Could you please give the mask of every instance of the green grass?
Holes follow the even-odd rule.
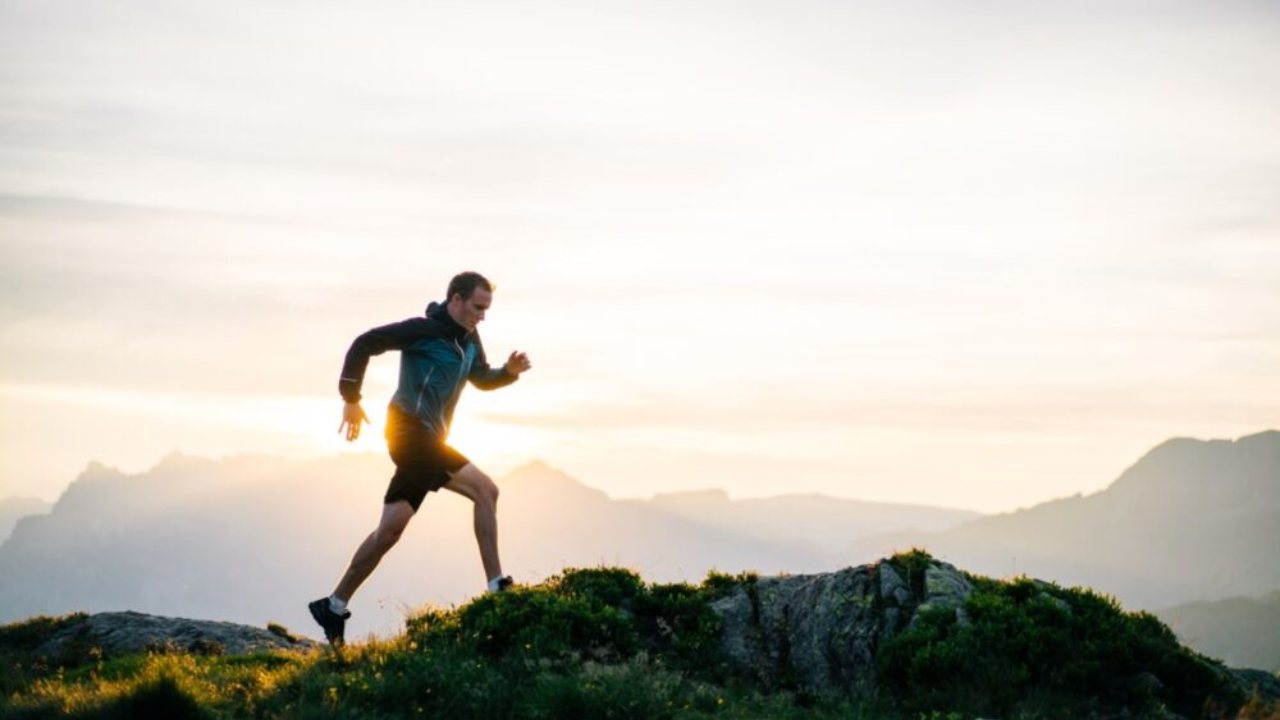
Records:
[[[976,591],[967,608],[972,624],[962,627],[947,613],[935,613],[881,647],[879,666],[884,691],[879,699],[814,698],[790,689],[767,692],[728,665],[718,651],[719,620],[708,604],[742,586],[753,590],[755,575],[711,575],[703,584],[648,584],[626,569],[569,570],[539,585],[481,597],[457,609],[428,609],[407,619],[405,632],[394,638],[353,644],[337,652],[329,649],[230,656],[177,653],[104,657],[92,647],[79,648],[56,663],[33,663],[30,652],[52,633],[76,618],[39,618],[0,628],[0,717],[13,718],[510,718],[547,719],[842,718],[870,720],[959,720],[987,712],[1003,718],[1077,717],[1094,710],[1123,711],[1130,717],[1157,717],[1163,706],[1197,718],[1209,699],[1217,716],[1231,716],[1243,700],[1222,689],[1216,665],[1177,646],[1166,628],[1149,615],[1122,613],[1112,600],[1091,593],[1024,581],[1002,583],[974,577]],[[1159,676],[1164,689],[1154,694],[1115,680],[1136,667]],[[928,563],[928,555],[920,552],[892,559],[912,583]]]

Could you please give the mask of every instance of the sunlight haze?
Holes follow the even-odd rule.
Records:
[[[911,3],[339,3],[47,2],[0,0],[0,457],[0,496],[56,497],[92,461],[141,472],[175,449],[191,455],[384,453],[383,420],[397,377],[395,352],[372,359],[363,392],[372,423],[353,445],[339,439],[338,373],[350,341],[369,328],[421,314],[459,270],[477,269],[497,284],[481,333],[493,365],[522,349],[534,367],[509,389],[464,391],[451,441],[495,477],[538,458],[619,499],[718,486],[734,497],[808,493],[998,512],[1104,487],[1145,451],[1171,437],[1232,438],[1280,426],[1280,5],[1259,2]]]

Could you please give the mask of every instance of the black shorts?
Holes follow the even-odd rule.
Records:
[[[385,432],[389,452],[396,468],[384,498],[386,504],[402,500],[408,501],[416,513],[428,492],[438,490],[448,482],[452,474],[470,462],[466,457],[433,435],[416,419],[392,405],[388,412]]]

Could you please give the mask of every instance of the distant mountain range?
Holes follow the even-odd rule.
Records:
[[[391,464],[382,454],[346,455],[311,462],[247,456],[217,461],[174,454],[146,473],[131,476],[94,463],[71,485],[48,514],[23,518],[0,551],[0,623],[39,613],[123,610],[221,619],[254,624],[275,620],[312,631],[304,603],[330,591],[360,540],[375,526]],[[662,496],[650,501],[616,501],[541,463],[532,463],[500,479],[501,542],[505,569],[521,581],[541,580],[569,566],[624,565],[658,581],[700,580],[708,571],[813,572],[869,561],[837,551],[865,532],[914,528],[943,529],[976,516],[966,511],[857,502],[810,495],[738,502],[702,494]],[[470,597],[484,588],[468,501],[447,492],[430,496],[402,539],[354,601],[351,633],[397,631],[406,610],[422,602],[455,603]]]
[[[1157,615],[1178,635],[1181,641],[1201,653],[1221,659],[1230,666],[1258,668],[1273,673],[1280,673],[1280,589],[1262,597],[1254,598],[1232,598],[1211,602],[1195,602],[1159,611]]]
[[[1130,608],[1158,609],[1193,601],[1260,595],[1280,588],[1280,436],[1280,432],[1269,431],[1233,440],[1172,439],[1154,448],[1105,489],[1094,494],[1056,500],[1015,512],[981,518],[944,531],[895,533],[855,542],[851,554],[876,557],[888,548],[918,545],[971,571],[996,577],[1025,574],[1069,585],[1089,586],[1113,595]]]
[[[1229,441],[1170,440],[1151,451],[1100,493],[1054,501],[1012,513],[987,517],[943,508],[859,502],[812,495],[733,501],[720,490],[662,495],[649,500],[615,500],[539,462],[498,479],[504,568],[520,581],[540,580],[570,566],[620,565],[635,569],[653,581],[699,580],[710,570],[805,574],[865,563],[915,545],[979,573],[999,577],[1021,572],[1067,585],[1085,585],[1116,596],[1129,608],[1160,609],[1191,601],[1262,595],[1280,585],[1280,433],[1273,431]],[[0,623],[44,613],[123,610],[261,624],[271,619],[313,634],[304,603],[329,592],[359,541],[375,526],[391,464],[384,455],[370,453],[304,461],[248,456],[216,461],[173,454],[148,472],[130,476],[94,463],[72,484],[49,512],[22,518],[0,550]],[[484,587],[467,500],[445,492],[430,497],[406,534],[354,601],[350,636],[397,631],[406,610],[423,602],[456,604]]]
[[[781,543],[801,541],[812,545],[821,552],[850,557],[849,548],[853,539],[878,536],[904,528],[925,532],[939,532],[980,517],[976,512],[918,505],[869,502],[834,498],[818,494],[777,496],[768,498],[732,500],[724,490],[714,490],[660,494],[649,500],[631,502],[729,533],[747,533],[755,537]],[[860,556],[857,561],[869,562],[873,558]]]

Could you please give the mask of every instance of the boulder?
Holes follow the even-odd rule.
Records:
[[[742,586],[711,605],[723,622],[722,649],[733,663],[761,680],[768,688],[792,681],[810,693],[826,695],[836,692],[871,693],[876,689],[875,655],[879,644],[912,623],[919,609],[927,607],[960,613],[957,620],[964,623],[963,606],[973,587],[966,577],[952,565],[931,559],[916,592],[900,570],[888,562],[852,567],[831,573],[764,578]]]
[[[96,647],[105,656],[152,651],[183,651],[210,655],[251,653],[260,651],[306,649],[317,645],[313,640],[295,637],[279,626],[271,630],[227,622],[165,617],[128,611],[98,613],[61,629],[36,649],[37,655],[55,660]]]

